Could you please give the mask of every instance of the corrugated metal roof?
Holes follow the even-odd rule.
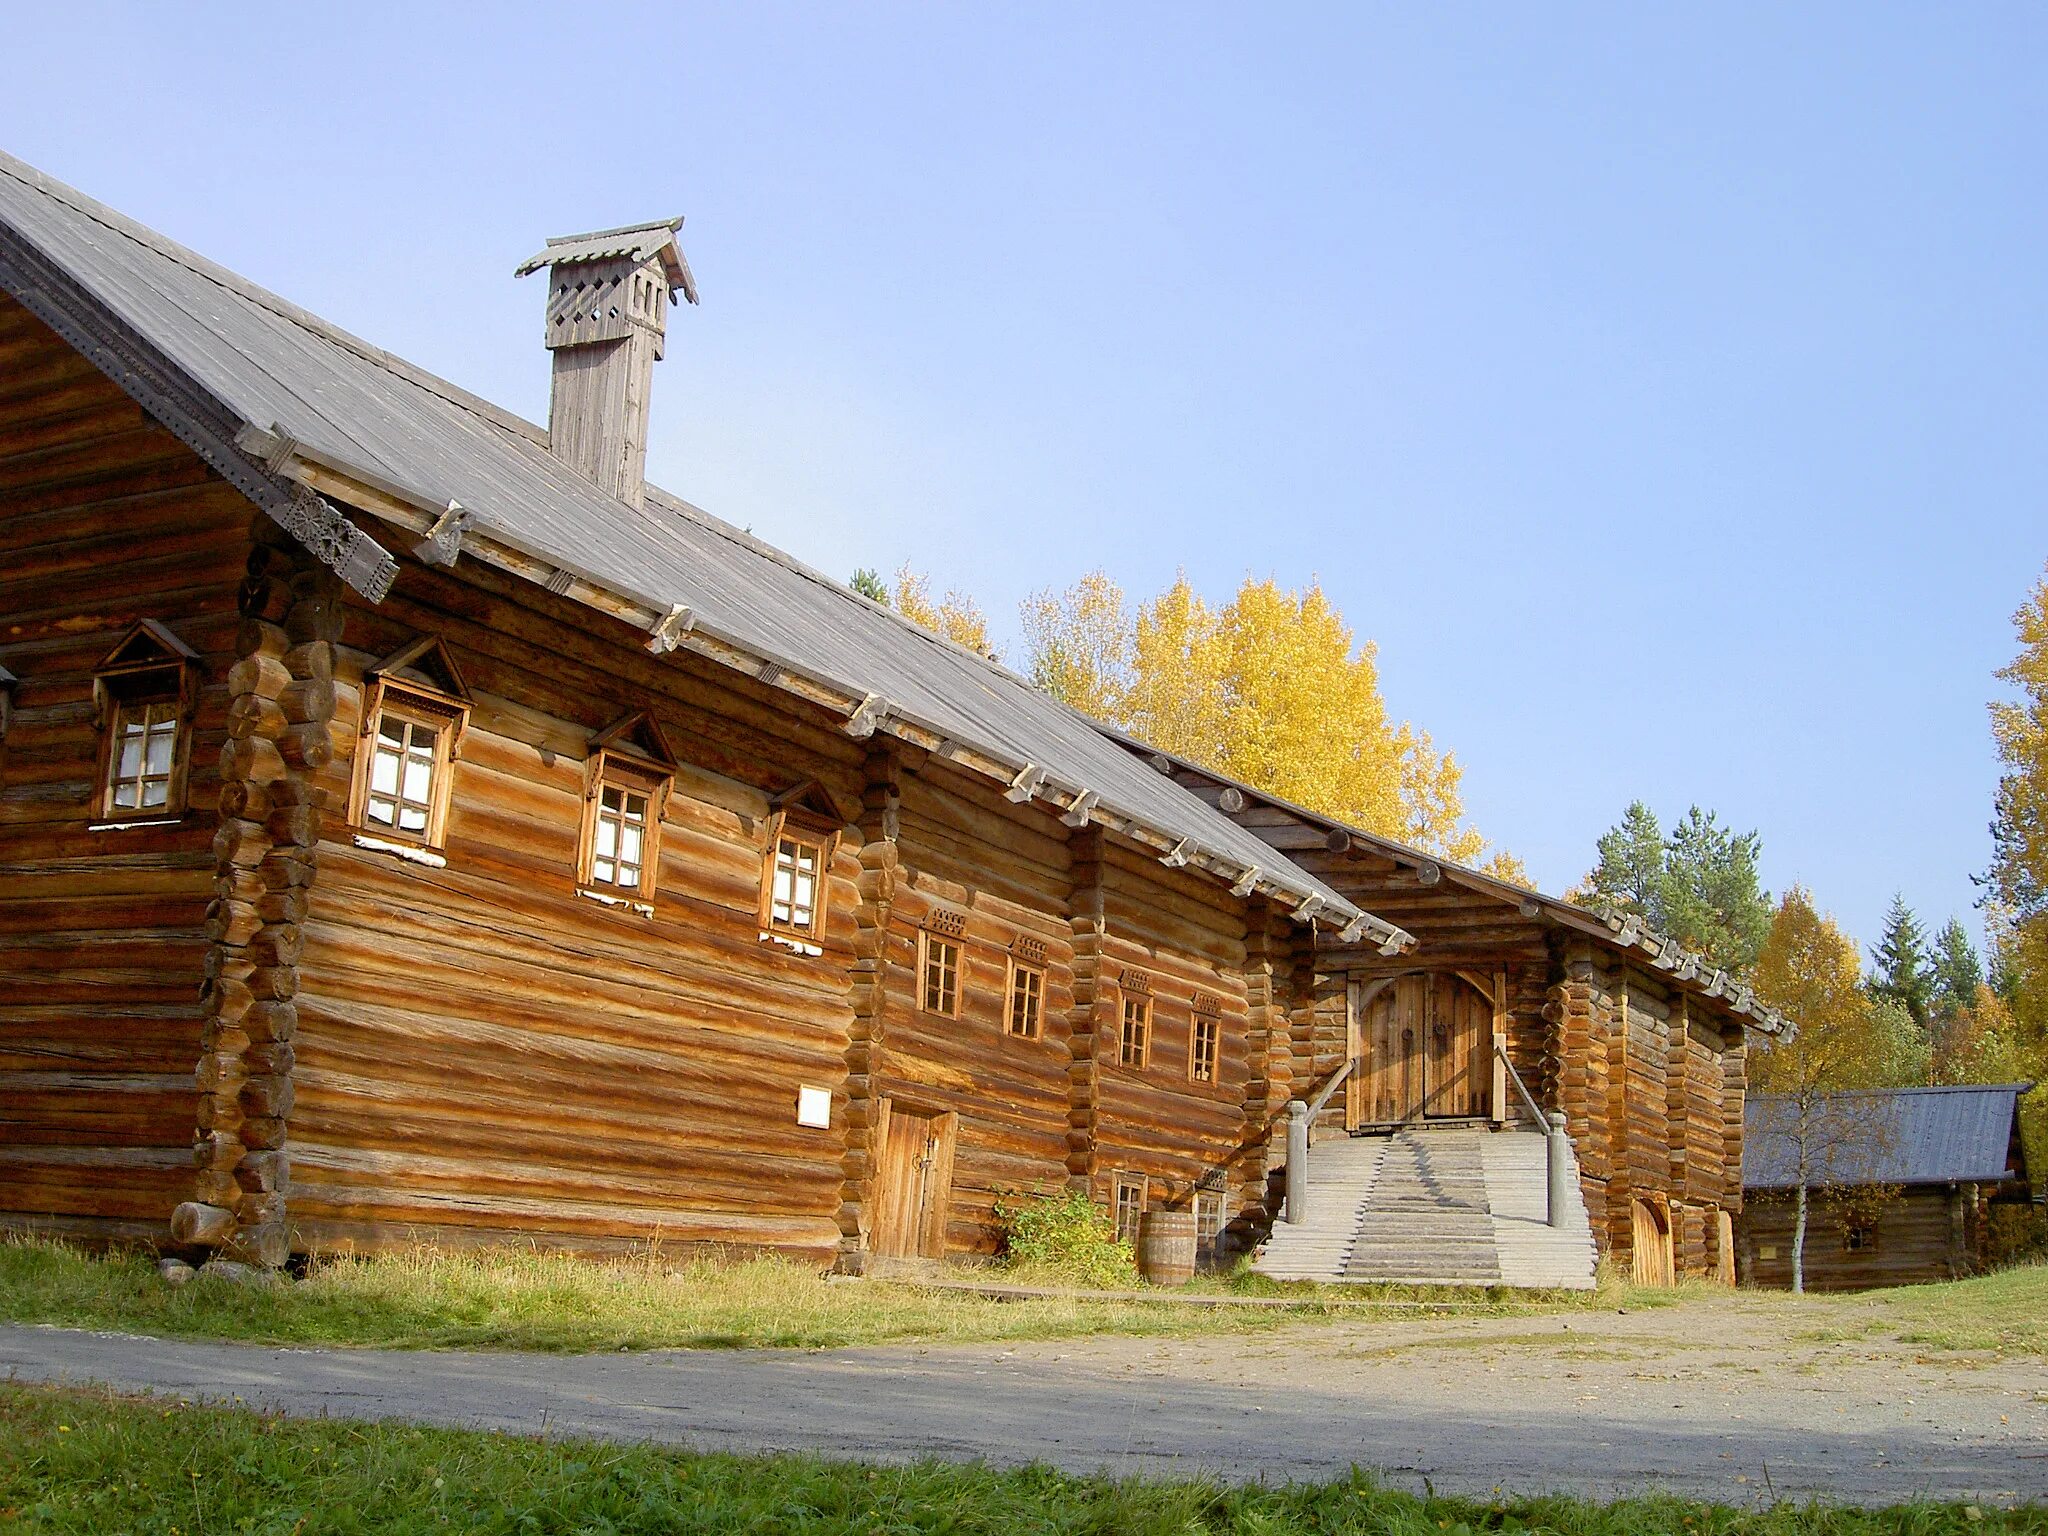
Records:
[[[930,633],[677,498],[651,490],[643,509],[608,496],[548,451],[543,430],[348,334],[0,152],[0,222],[156,349],[240,422],[294,439],[312,457],[349,467],[430,507],[459,501],[478,529],[559,560],[610,592],[690,610],[698,629],[856,698],[879,694],[893,714],[1008,764],[1034,765],[1067,789],[1094,791],[1103,811],[1239,870],[1260,869],[1264,885],[1297,902],[1319,897],[1323,919],[1408,940],[1098,733],[1094,723],[1002,667]]]
[[[1809,1183],[1906,1184],[2003,1181],[2006,1177],[2019,1096],[2031,1090],[2032,1083],[1979,1086],[1953,1086],[1844,1092],[1825,1097],[1809,1117],[1807,1138],[1812,1168]],[[1799,1122],[1797,1102],[1783,1095],[1750,1095],[1745,1104],[1743,1186],[1754,1189],[1793,1188],[1798,1184]]]

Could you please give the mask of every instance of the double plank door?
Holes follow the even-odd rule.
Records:
[[[1484,1118],[1494,1113],[1494,1042],[1497,1023],[1494,1002],[1461,975],[1423,972],[1372,982],[1352,982],[1350,996],[1351,1052],[1359,1061],[1347,1088],[1347,1122],[1350,1126],[1395,1125],[1428,1118]]]

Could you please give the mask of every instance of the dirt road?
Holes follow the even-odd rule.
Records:
[[[1887,1503],[1922,1494],[2002,1503],[2048,1497],[2048,1369],[2039,1359],[1927,1353],[1882,1337],[1828,1342],[1801,1336],[1801,1319],[1731,1298],[1646,1311],[1516,1319],[1349,1323],[1203,1341],[1092,1339],[1018,1345],[580,1355],[319,1351],[162,1341],[38,1328],[0,1327],[0,1376],[154,1389],[318,1414],[669,1442],[709,1451],[808,1450],[844,1457],[1041,1460],[1072,1470],[1278,1480],[1337,1477],[1357,1462],[1401,1487],[1613,1495],[1657,1488],[1746,1505],[1781,1498]]]

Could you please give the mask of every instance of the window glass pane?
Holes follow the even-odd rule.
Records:
[[[593,860],[592,875],[593,883],[611,884],[616,883],[616,866],[612,860],[600,857]]]
[[[401,746],[405,743],[407,732],[406,722],[390,716],[380,717],[378,732],[378,740]]]
[[[153,727],[149,733],[146,752],[147,772],[153,775],[164,775],[170,772],[175,733],[173,729],[164,727]]]
[[[594,835],[595,853],[599,858],[610,859],[617,855],[617,823],[601,812],[595,824]]]
[[[637,867],[641,860],[641,854],[643,834],[637,826],[628,825],[623,830],[620,845],[620,856],[624,862]]]
[[[413,833],[424,834],[427,826],[427,813],[424,809],[407,803],[401,805],[398,823],[399,830]]]
[[[398,785],[398,767],[399,757],[379,744],[374,753],[371,766],[371,788],[374,793],[387,796],[396,793]]]
[[[114,790],[114,805],[118,808],[126,809],[135,808],[137,804],[137,787],[133,780],[117,783]]]
[[[647,808],[647,796],[642,794],[628,793],[623,796],[623,810],[626,817],[631,822],[644,825]]]
[[[141,772],[142,752],[141,727],[131,724],[124,724],[120,738],[117,773],[118,778],[133,778]]]
[[[416,756],[408,756],[405,762],[403,796],[406,800],[422,804],[427,803],[431,790],[432,766],[430,760],[423,760]]]
[[[396,811],[395,803],[391,799],[372,796],[369,800],[366,809],[366,819],[374,823],[389,827],[395,825]]]
[[[145,780],[142,789],[142,804],[144,808],[155,808],[164,806],[167,802],[168,781],[163,779]]]

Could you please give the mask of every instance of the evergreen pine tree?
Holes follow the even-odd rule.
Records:
[[[1951,1019],[1962,1010],[1974,1006],[1979,988],[1985,984],[1985,972],[1979,955],[1959,920],[1952,916],[1937,936],[1932,951],[1934,1012],[1942,1019]]]
[[[1869,985],[1872,995],[1903,1007],[1923,1034],[1930,1026],[1935,979],[1923,932],[1916,918],[1899,893],[1895,895],[1886,915],[1883,934],[1872,954],[1875,970]]]
[[[848,584],[853,591],[885,606],[890,606],[890,597],[887,585],[877,571],[871,568],[859,568],[853,574]]]
[[[1667,839],[1663,901],[1666,931],[1683,945],[1706,954],[1718,965],[1746,976],[1754,967],[1773,920],[1771,900],[1761,888],[1758,866],[1761,844],[1758,831],[1737,834],[1718,822],[1716,814],[1693,806]]]
[[[1585,900],[1594,909],[1619,915],[1636,915],[1661,932],[1664,927],[1665,842],[1659,821],[1647,805],[1638,799],[1629,805],[1622,820],[1596,841],[1598,864],[1587,878]]]

